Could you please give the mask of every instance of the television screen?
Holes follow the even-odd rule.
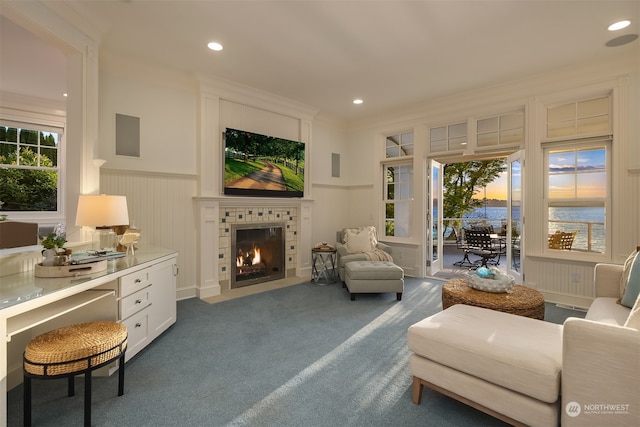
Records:
[[[267,197],[304,197],[304,178],[305,144],[300,142],[234,129],[227,128],[224,134],[224,152],[225,156],[224,195],[262,196]]]

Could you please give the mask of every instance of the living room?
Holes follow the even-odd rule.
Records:
[[[414,131],[416,152],[412,158],[416,170],[409,238],[387,237],[407,274],[421,277],[428,274],[423,248],[426,226],[423,222],[424,168],[420,159],[427,155],[440,160],[524,150],[527,157],[525,201],[543,198],[543,182],[536,178],[543,165],[539,110],[549,104],[611,94],[615,145],[612,155],[609,243],[605,253],[560,259],[545,251],[544,214],[536,203],[524,204],[527,222],[526,261],[527,282],[558,302],[586,307],[592,295],[591,268],[596,260],[621,263],[639,239],[640,231],[632,213],[637,211],[637,198],[622,195],[638,193],[638,126],[631,118],[637,116],[638,59],[636,42],[603,51],[603,56],[572,64],[423,101],[386,114],[377,114],[349,122],[328,118],[308,105],[211,76],[190,74],[151,65],[116,52],[100,51],[98,64],[95,60],[99,46],[76,29],[67,34],[69,45],[87,44],[69,61],[80,65],[77,71],[70,66],[67,73],[92,76],[91,80],[76,79],[80,87],[67,89],[85,94],[84,102],[76,104],[74,95],[67,101],[69,112],[79,111],[84,122],[76,123],[71,112],[68,116],[67,193],[96,193],[127,195],[131,219],[145,231],[144,240],[179,251],[181,271],[177,298],[214,296],[220,292],[222,279],[214,222],[222,207],[281,206],[296,208],[301,221],[295,257],[296,276],[310,275],[310,247],[317,242],[335,240],[335,231],[346,226],[374,224],[381,229],[384,222],[382,204],[375,195],[380,193],[384,137],[401,129]],[[303,199],[256,199],[221,196],[221,132],[228,126],[307,142],[309,164]],[[425,140],[429,127],[522,109],[527,109],[527,140],[514,146],[488,150],[458,150],[429,154]],[[141,141],[143,155],[139,158],[115,155],[115,114],[127,114],[140,118],[143,133]],[[9,2],[2,13],[18,21],[28,14],[27,25],[33,32],[51,9],[35,1],[25,5]],[[81,240],[82,233],[74,225],[76,198],[71,196],[65,199],[65,222],[71,240]],[[40,25],[62,35],[70,24],[56,21]],[[341,155],[340,177],[331,176],[332,153]],[[4,95],[3,105],[14,99]],[[209,240],[213,245],[197,244]]]
[[[179,254],[176,300],[216,297],[230,290],[229,253],[221,221],[229,212],[234,218],[261,209],[289,212],[296,232],[293,243],[288,246],[287,280],[306,281],[311,274],[311,248],[318,242],[335,242],[336,231],[349,226],[372,225],[384,231],[383,175],[386,136],[412,131],[416,151],[409,159],[415,171],[407,237],[387,236],[379,238],[393,248],[394,258],[408,276],[420,278],[431,275],[427,265],[426,236],[431,232],[427,222],[426,158],[443,162],[524,152],[526,157],[524,204],[526,240],[522,253],[525,284],[542,292],[548,301],[578,307],[588,307],[594,297],[593,266],[600,261],[621,264],[640,241],[640,143],[640,48],[637,40],[623,46],[605,47],[602,41],[599,53],[568,64],[561,61],[549,67],[493,79],[480,85],[466,86],[346,120],[327,115],[316,106],[208,73],[183,71],[124,53],[101,48],[98,34],[71,9],[45,2],[2,2],[1,17],[55,46],[67,59],[68,99],[62,103],[21,96],[2,85],[2,113],[28,110],[65,124],[66,157],[64,206],[50,224],[65,223],[70,242],[90,241],[90,231],[74,226],[78,195],[103,193],[127,196],[130,222],[143,229],[142,243],[173,249]],[[597,136],[610,135],[608,174],[606,249],[603,253],[558,254],[548,250],[545,196],[545,148],[552,142],[543,136],[547,125],[544,111],[552,106],[603,98],[610,100],[609,128]],[[238,197],[222,195],[224,146],[221,135],[229,127],[304,142],[307,147],[305,188],[303,198]],[[514,144],[486,148],[478,147],[476,135],[469,131],[469,147],[439,152],[430,148],[429,129],[463,122],[472,130],[480,119],[523,111],[523,139]],[[116,113],[140,118],[140,157],[116,155]],[[621,2],[621,11],[629,12],[637,34],[640,13],[637,2]],[[338,176],[332,173],[334,154],[341,158]],[[0,275],[6,274],[2,263],[9,257],[0,250]],[[613,13],[602,17],[603,25],[609,24]],[[385,79],[380,85],[391,86]]]

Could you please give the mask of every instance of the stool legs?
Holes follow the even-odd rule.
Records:
[[[30,427],[32,422],[31,419],[31,379],[25,375],[23,381],[23,419],[25,427]]]
[[[25,427],[32,425],[32,390],[31,377],[24,375],[23,378],[23,418]],[[85,382],[84,409],[84,427],[91,426],[92,381],[92,369],[84,373]],[[124,392],[125,353],[123,352],[119,358],[118,381],[118,396],[122,396]],[[68,397],[74,396],[75,392],[75,374],[68,377]]]
[[[118,396],[122,396],[124,393],[124,387],[125,365],[125,353],[123,352],[119,360],[119,373],[118,392]]]

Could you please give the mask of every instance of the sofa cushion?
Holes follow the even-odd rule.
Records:
[[[629,316],[630,310],[626,307],[621,305],[617,302],[617,298],[603,297],[598,297],[592,303],[584,319],[619,326],[623,326]]]
[[[632,308],[628,317],[624,324],[625,327],[634,328],[632,329],[640,330],[640,294],[636,300],[635,304]]]
[[[640,255],[636,254],[630,269],[626,287],[625,291],[621,299],[621,304],[627,307],[632,308],[637,298],[640,293]]]
[[[348,253],[360,253],[374,250],[377,245],[376,229],[372,226],[367,226],[365,227],[343,229],[343,241],[346,246]]]
[[[622,274],[620,277],[620,291],[619,295],[621,299],[624,296],[626,289],[632,265],[638,254],[638,249],[629,255],[625,261],[623,265],[623,269]]]
[[[410,326],[408,333],[408,348],[418,355],[489,382],[549,403],[557,402],[560,391],[560,384],[562,356],[562,326],[551,323],[482,308],[458,304]]]

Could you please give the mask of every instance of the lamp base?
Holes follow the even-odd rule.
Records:
[[[117,236],[113,228],[109,227],[97,227],[92,237],[92,247],[94,250],[107,251],[115,251],[117,247]]]

